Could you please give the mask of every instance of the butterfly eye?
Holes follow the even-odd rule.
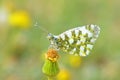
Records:
[[[50,41],[53,37],[53,36],[50,32],[47,37]]]

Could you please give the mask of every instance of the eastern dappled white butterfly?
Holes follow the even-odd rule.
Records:
[[[59,35],[57,35],[57,36],[50,33],[49,33],[47,37],[49,40],[51,44],[50,46],[53,48],[57,49],[58,50],[62,50],[64,52],[71,54],[83,56],[89,55],[90,51],[91,51],[96,40],[97,39],[100,32],[100,30],[99,26],[91,24],[92,25],[88,25],[80,27],[75,27],[77,28],[70,29],[64,32]]]

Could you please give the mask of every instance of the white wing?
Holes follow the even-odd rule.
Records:
[[[100,33],[100,29],[99,26],[95,25],[88,25],[86,26],[78,27],[71,29],[68,30],[59,35],[58,34],[58,39],[62,39],[59,41],[61,44],[61,46],[59,48],[65,52],[72,54],[83,56],[85,56],[89,54],[93,47],[93,45],[98,37],[99,33]]]

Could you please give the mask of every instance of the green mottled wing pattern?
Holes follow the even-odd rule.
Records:
[[[97,39],[100,32],[100,30],[99,26],[95,25],[88,25],[86,26],[78,27],[68,30],[57,36],[56,35],[57,41],[57,47],[61,50],[67,53],[77,55],[84,56],[89,55],[90,51],[91,51],[96,40]]]

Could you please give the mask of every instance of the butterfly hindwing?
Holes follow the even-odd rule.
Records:
[[[93,47],[93,45],[95,42],[100,32],[100,28],[98,26],[94,25],[86,25],[88,26],[84,26],[71,29],[64,32],[57,36],[57,37],[59,41],[57,42],[61,44],[58,46],[61,50],[70,54],[80,55],[81,56],[85,56],[89,54]]]

